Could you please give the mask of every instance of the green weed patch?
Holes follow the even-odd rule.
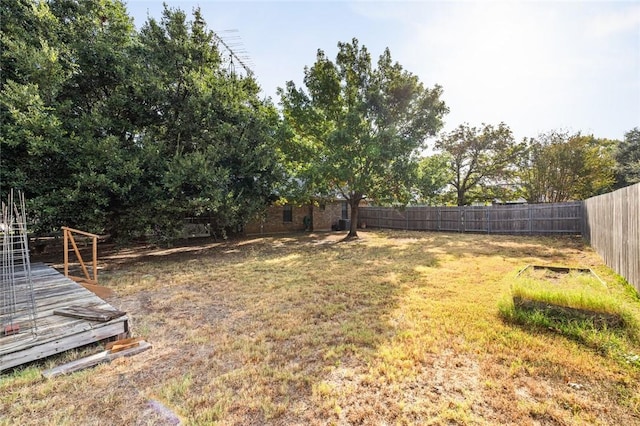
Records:
[[[509,321],[534,328],[551,330],[587,345],[602,353],[621,360],[627,359],[628,346],[639,340],[640,330],[637,312],[631,308],[631,301],[623,291],[613,292],[591,269],[534,266],[530,265],[511,278],[511,300],[501,303],[500,308],[502,316]]]

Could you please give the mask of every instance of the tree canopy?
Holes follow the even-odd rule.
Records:
[[[452,171],[447,165],[452,161],[447,153],[439,153],[421,158],[419,161],[417,177],[415,184],[417,194],[418,202],[434,206],[444,205],[450,202],[453,198],[447,189],[449,183],[453,180]]]
[[[237,227],[268,203],[276,177],[275,137],[280,120],[273,104],[259,99],[259,86],[251,75],[242,76],[225,67],[214,37],[197,9],[191,21],[183,11],[166,7],[160,20],[150,19],[136,32],[122,0],[69,1],[2,0],[2,67],[0,105],[2,140],[0,166],[1,192],[13,187],[25,191],[38,232],[47,232],[64,225],[130,238],[154,231],[163,238],[172,239],[186,216],[205,215],[221,228]]]
[[[517,160],[523,151],[523,145],[515,142],[510,129],[506,124],[501,123],[497,126],[483,124],[481,128],[474,127],[464,124],[444,135],[436,143],[436,148],[447,154],[446,165],[449,171],[449,184],[455,189],[457,206],[461,206],[469,204],[474,201],[490,201],[495,198],[503,197],[511,185],[511,180]]]
[[[616,180],[615,187],[619,188],[640,182],[640,128],[637,127],[625,133],[624,140],[618,142],[614,155],[616,162],[616,167],[615,174]]]
[[[304,71],[304,88],[299,88],[291,81],[279,90],[284,121],[288,132],[282,151],[295,177],[305,185],[307,195],[341,195],[351,206],[351,227],[348,237],[357,237],[358,206],[366,198],[381,203],[408,202],[412,183],[416,168],[415,155],[425,144],[427,138],[435,135],[442,125],[442,118],[449,110],[441,99],[442,88],[437,85],[430,89],[424,86],[417,77],[392,60],[388,48],[380,56],[375,67],[367,49],[354,38],[351,42],[339,42],[335,61],[331,61],[322,50],[318,50],[315,63]]]
[[[520,180],[524,198],[530,203],[559,202],[584,199],[610,190],[614,181],[613,173],[615,164],[612,154],[614,141],[582,135],[580,133],[572,134],[552,131],[529,140],[527,153],[519,169]]]

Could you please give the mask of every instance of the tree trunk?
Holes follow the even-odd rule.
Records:
[[[349,202],[351,209],[351,214],[350,229],[348,234],[344,239],[353,239],[358,238],[357,230],[359,210],[359,205],[361,198],[354,198]]]

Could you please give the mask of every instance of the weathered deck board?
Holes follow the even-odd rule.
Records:
[[[21,328],[20,333],[9,336],[0,335],[0,371],[52,355],[99,341],[128,333],[128,319],[127,315],[105,322],[99,322],[79,319],[53,314],[54,310],[63,308],[71,305],[111,310],[116,309],[79,284],[69,279],[54,269],[43,264],[33,264],[31,268],[36,308],[36,330]],[[13,319],[19,324],[23,321],[28,324],[28,319],[18,316]],[[0,324],[6,321],[0,313]]]
[[[54,314],[93,321],[106,322],[126,314],[125,312],[111,309],[100,309],[93,307],[82,307],[73,305],[68,307],[54,310]]]

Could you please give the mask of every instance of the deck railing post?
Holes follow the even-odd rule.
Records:
[[[96,283],[98,282],[97,273],[97,237],[95,236],[91,238],[93,238],[93,279]]]
[[[69,276],[68,270],[69,260],[68,249],[69,251],[68,242],[68,230],[65,228],[63,228],[64,251],[64,273],[65,277]]]

